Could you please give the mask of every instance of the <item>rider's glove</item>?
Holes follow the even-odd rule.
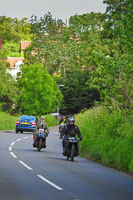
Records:
[[[82,136],[79,137],[81,142],[82,139]]]
[[[47,129],[46,131],[47,137],[49,135],[49,131]]]

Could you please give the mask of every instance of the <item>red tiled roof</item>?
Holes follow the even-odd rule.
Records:
[[[15,68],[15,64],[20,60],[23,61],[24,59],[24,57],[7,57],[7,61],[10,65],[12,69]]]

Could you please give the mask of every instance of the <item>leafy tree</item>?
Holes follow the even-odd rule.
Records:
[[[22,18],[24,19],[19,20],[16,18],[12,18],[4,16],[0,16],[0,36],[3,40],[3,42],[10,41],[17,42],[21,40],[31,40],[32,38],[32,34],[30,33],[31,29],[31,25],[27,22],[27,18]]]
[[[106,15],[106,23],[104,28],[104,32],[110,32],[110,33],[114,39],[118,41],[122,51],[124,51],[124,49],[129,51],[129,50],[132,46],[133,37],[132,34],[132,26],[133,20],[132,15],[133,5],[132,0],[106,0],[102,1],[106,4],[107,4]]]
[[[104,28],[102,32],[105,37],[101,38],[101,44],[98,49],[93,49],[93,58],[96,63],[96,68],[91,73],[91,80],[87,82],[93,88],[97,88],[100,93],[102,99],[109,108],[114,109],[114,108],[118,110],[125,109],[130,109],[131,105],[132,93],[131,94],[132,86],[132,81],[131,77],[132,69],[132,58],[131,51],[132,47],[131,36],[131,20],[132,22],[131,15],[131,1],[127,0],[121,0],[123,1],[115,0],[112,1],[108,0],[103,2],[107,3],[106,18],[106,23],[104,24]],[[129,22],[126,27],[127,21]]]
[[[17,91],[17,86],[15,81],[12,77],[6,70],[7,70],[9,66],[8,63],[5,62],[6,58],[6,53],[8,53],[4,50],[0,50],[0,101],[2,106],[2,110],[12,112],[14,108],[13,109],[13,104],[17,103],[16,102],[17,94],[18,89]]]
[[[25,50],[25,58],[26,58],[25,62],[28,63],[38,63],[42,62],[46,65],[48,70],[50,74],[52,74],[57,71],[59,71],[57,69],[59,65],[60,61],[60,49],[62,49],[62,45],[60,42],[60,33],[62,26],[63,28],[63,23],[61,20],[57,20],[57,21],[53,19],[51,14],[49,13],[48,13],[39,19],[38,20],[36,16],[32,16],[30,21],[31,23],[31,32],[33,33],[34,37],[34,39],[31,47]]]
[[[60,109],[60,113],[65,114],[75,114],[80,112],[81,110],[90,108],[91,107],[94,105],[94,100],[99,100],[99,93],[94,89],[90,89],[86,84],[87,79],[88,81],[89,71],[73,70],[71,68],[71,72],[70,70],[66,71],[66,75],[63,83],[63,79],[62,82],[64,85],[64,87],[61,87],[61,90],[64,98]]]
[[[36,115],[40,115],[45,113],[55,112],[56,109],[58,104],[60,104],[62,97],[61,93],[57,90],[57,86],[55,82],[48,72],[46,66],[45,66],[41,64],[33,64],[35,65],[30,64],[32,65],[22,67],[22,73],[18,81],[19,86],[20,90],[19,96],[18,107],[20,107],[20,110],[22,113]]]
[[[95,89],[91,90],[87,86],[84,90],[81,86],[85,85],[87,72],[86,73],[82,73],[83,66],[88,69],[96,64],[92,59],[92,48],[97,48],[97,43],[99,43],[100,33],[102,27],[101,22],[103,18],[103,15],[93,13],[81,16],[74,16],[74,18],[71,17],[70,23],[69,27],[65,26],[60,22],[53,20],[51,15],[49,13],[39,20],[35,16],[32,22],[33,31],[36,35],[31,47],[25,51],[26,63],[38,63],[42,60],[45,64],[50,74],[54,75],[54,73],[58,74],[62,77],[64,77],[62,83],[66,85],[66,87],[63,87],[62,90],[64,97],[62,112],[77,112],[82,109],[87,108],[93,105],[95,99],[99,100],[99,95]],[[69,91],[73,92],[73,88],[78,88],[73,93],[73,100],[71,100],[72,96]],[[81,74],[83,83],[80,83],[76,77],[76,75],[79,79]],[[75,99],[79,96],[78,91],[80,91],[80,97],[76,104]],[[77,27],[76,21],[80,21],[78,30]],[[76,79],[72,85],[71,83],[72,79]],[[69,106],[68,100],[68,96],[70,102],[72,102]],[[92,21],[95,16],[95,22]],[[88,19],[88,25],[86,22]],[[80,19],[82,20],[77,20],[77,18]],[[84,98],[84,103],[82,102]],[[97,33],[96,35],[95,30]]]
[[[6,56],[13,57],[21,57],[22,56],[20,52],[20,43],[11,42],[7,42],[3,44],[2,49],[6,51]]]

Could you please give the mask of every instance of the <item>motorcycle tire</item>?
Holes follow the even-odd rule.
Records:
[[[69,156],[67,156],[67,160],[69,160]]]
[[[71,151],[71,160],[73,163],[74,160],[75,150],[75,146],[76,145],[72,144]]]
[[[39,143],[37,149],[40,153],[40,151],[42,147],[42,138],[39,139]]]

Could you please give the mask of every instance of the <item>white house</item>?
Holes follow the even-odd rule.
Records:
[[[25,64],[23,62],[24,58],[22,57],[9,57],[8,56],[7,61],[10,65],[12,67],[9,69],[7,69],[7,72],[11,74],[14,79],[17,79],[17,73],[22,71],[20,69],[20,68],[22,64]]]

